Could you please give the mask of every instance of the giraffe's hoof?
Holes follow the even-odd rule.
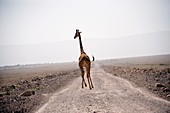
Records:
[[[85,87],[87,87],[87,84],[85,84]]]

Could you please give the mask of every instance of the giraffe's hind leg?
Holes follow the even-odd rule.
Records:
[[[86,66],[87,76],[89,86],[90,90],[94,87],[93,86],[92,80],[90,76],[90,73],[91,63],[92,62],[88,61]]]
[[[80,66],[81,71],[82,83],[82,88],[84,88],[84,83],[86,88],[87,86],[87,85],[84,78],[84,71],[83,67]]]

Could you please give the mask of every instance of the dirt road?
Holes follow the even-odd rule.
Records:
[[[92,68],[91,73],[92,78],[94,85],[94,89],[90,90],[89,89],[88,87],[83,89],[81,87],[81,77],[77,78],[74,82],[59,92],[57,92],[49,99],[48,103],[47,103],[39,109],[36,113],[170,113],[170,102],[159,98],[154,96],[150,94],[146,91],[138,88],[133,85],[126,80],[112,75],[107,73],[101,68],[96,64],[94,68]]]

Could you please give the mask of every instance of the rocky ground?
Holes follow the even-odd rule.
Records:
[[[36,111],[39,107],[45,104],[49,99],[52,94],[62,90],[62,87],[70,85],[70,84],[75,78],[80,77],[80,71],[78,67],[76,62],[68,64],[56,64],[44,65],[22,66],[6,67],[0,68],[0,113],[28,113]],[[140,61],[143,63],[145,59],[149,59],[144,57],[144,60],[139,60],[135,61],[133,60],[133,64],[129,64],[130,59],[126,60],[114,60],[102,61],[96,62],[100,67],[104,69],[105,72],[110,73],[114,76],[116,76],[124,78],[131,82],[135,87],[139,87],[148,90],[157,96],[170,101],[170,63],[166,64],[166,60],[163,64],[161,60],[158,64],[152,64],[159,60],[157,59],[152,62],[145,62],[149,64],[136,64]],[[75,87],[78,88],[80,87],[76,85],[81,83],[75,83]],[[95,69],[93,75],[95,79],[96,71]],[[98,83],[98,77],[93,81]],[[97,86],[94,87],[98,87],[98,90],[102,90]],[[103,85],[109,85],[109,83],[105,84]],[[103,76],[101,75],[101,81]],[[165,58],[160,57],[164,60]],[[79,89],[81,94],[82,91]],[[76,82],[80,82],[79,80]],[[104,72],[101,73],[105,74]],[[86,93],[88,92],[83,92]]]
[[[61,89],[61,87],[62,87],[69,84],[71,81],[77,77],[79,77],[79,73],[81,72],[75,68],[72,69],[74,70],[65,71],[61,71],[58,73],[48,74],[48,71],[47,74],[44,76],[32,76],[28,78],[18,78],[17,81],[15,76],[15,81],[13,78],[13,82],[10,78],[11,83],[7,82],[8,83],[1,83],[0,92],[0,113],[28,113],[35,111],[37,108],[38,107],[43,105],[53,93]],[[1,79],[1,81],[4,81],[2,78]]]
[[[102,67],[105,71],[114,75],[115,76],[121,77],[126,79],[130,81],[136,85],[138,85],[135,87],[141,87],[148,90],[154,94],[158,96],[168,100],[170,101],[170,65],[166,64],[162,64],[156,65],[157,64],[151,65],[144,64],[138,65],[132,65],[128,64],[126,65],[102,65]]]

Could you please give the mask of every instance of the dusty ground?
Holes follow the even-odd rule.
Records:
[[[116,65],[118,66],[110,65],[102,65],[102,67],[105,71],[114,75],[115,76],[121,77],[126,79],[135,84],[136,85],[138,85],[135,87],[140,87],[148,90],[154,94],[160,97],[170,101],[170,65],[150,65],[143,64],[139,65]],[[157,86],[158,84],[163,85],[161,86]]]
[[[106,60],[100,61],[98,62],[105,71],[114,75],[115,76],[121,77],[124,78],[134,84],[138,87],[146,89],[155,95],[170,101],[170,55],[159,55],[157,56],[151,56],[141,57],[127,58],[111,60]]]
[[[51,94],[55,92],[60,90],[62,87],[67,85],[74,79],[78,77],[79,77],[79,71],[77,67],[77,63],[71,63],[63,64],[65,63],[61,64],[48,64],[20,66],[9,67],[5,67],[1,68],[0,73],[1,80],[0,89],[0,113],[24,113],[31,112],[35,111],[38,107],[43,105],[47,101]],[[35,95],[25,97],[19,95],[26,91],[35,91]],[[15,85],[15,89],[9,89],[9,87]],[[7,94],[7,90],[9,90],[9,94]]]
[[[170,113],[170,100],[168,95],[170,94],[170,56],[166,55],[165,57],[160,56],[155,58],[152,57],[132,59],[106,60],[94,62],[92,67],[91,74],[94,85],[95,88],[90,91],[88,87],[81,90],[81,81],[80,72],[76,63],[50,64],[27,65],[23,66],[1,67],[0,70],[0,112],[5,113],[26,113],[30,112],[47,113],[45,112],[56,113],[133,113]],[[35,95],[33,95],[26,97],[20,96],[24,91],[35,91]]]
[[[140,88],[138,88],[134,87],[131,83],[126,80],[119,77],[114,76],[111,74],[106,73],[98,64],[95,64],[95,65],[94,69],[93,67],[91,73],[92,79],[94,83],[94,89],[90,90],[89,89],[88,87],[83,89],[81,87],[81,78],[77,78],[68,86],[62,89],[61,91],[57,92],[53,95],[51,97],[47,103],[38,110],[37,109],[36,113],[169,113],[170,111],[170,103],[169,101],[158,98],[151,94],[147,91]]]

